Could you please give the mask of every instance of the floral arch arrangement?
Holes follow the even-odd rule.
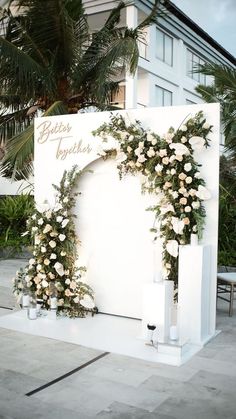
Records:
[[[117,140],[117,149],[110,149],[108,145],[103,147],[103,152],[99,154],[105,159],[115,157],[118,163],[118,168],[121,179],[124,175],[141,173],[143,177],[142,192],[156,194],[157,200],[156,206],[149,208],[154,213],[160,227],[151,229],[163,241],[163,278],[174,280],[176,289],[178,284],[177,266],[179,245],[189,244],[191,234],[196,233],[200,239],[204,225],[205,212],[203,201],[210,198],[210,192],[206,189],[204,180],[199,171],[200,165],[194,160],[194,153],[200,151],[209,146],[208,135],[213,128],[206,121],[201,111],[188,120],[176,131],[172,128],[162,137],[151,131],[144,129],[139,121],[133,122],[121,115],[111,115],[109,123],[105,123],[92,133],[102,138],[103,142],[109,144],[109,138]],[[57,192],[55,205],[51,209],[48,203],[38,207],[34,214],[28,221],[28,230],[25,234],[31,234],[34,241],[33,255],[24,271],[18,272],[14,281],[14,294],[20,298],[25,287],[43,301],[43,306],[48,309],[50,305],[50,297],[56,290],[58,302],[58,311],[72,317],[82,317],[87,313],[96,313],[93,290],[85,283],[81,281],[82,275],[86,271],[85,267],[76,268],[78,238],[77,238],[72,210],[76,201],[76,194],[74,189],[83,171],[78,171],[75,166],[70,172],[65,171],[59,186],[53,185]]]
[[[205,213],[203,202],[211,197],[210,192],[206,189],[204,180],[199,171],[200,165],[194,160],[194,153],[200,151],[209,146],[208,134],[212,131],[212,127],[206,121],[201,111],[193,117],[189,119],[176,130],[172,128],[162,137],[149,130],[145,130],[139,121],[130,122],[129,118],[120,115],[110,116],[110,123],[105,123],[92,133],[96,136],[100,136],[104,142],[109,142],[110,137],[117,140],[118,146],[116,150],[104,149],[103,158],[107,159],[113,155],[117,157],[119,161],[118,169],[121,178],[128,173],[134,175],[140,172],[143,176],[142,192],[157,194],[157,204],[149,209],[153,211],[160,225],[159,229],[151,229],[157,234],[155,238],[160,237],[163,242],[163,264],[162,271],[164,279],[173,279],[177,288],[178,278],[177,267],[178,255],[178,245],[190,244],[190,237],[193,232],[201,238],[204,225]]]

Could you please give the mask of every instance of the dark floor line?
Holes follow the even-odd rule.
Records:
[[[0,306],[0,308],[9,310],[13,310],[13,308],[2,306]]]
[[[116,317],[128,319],[135,320],[140,320],[140,321],[143,319],[128,316],[115,314],[103,312],[98,311],[98,314],[106,315]]]
[[[84,368],[85,368],[91,364],[108,355],[111,352],[105,352],[100,355],[85,363],[78,367],[59,377],[31,391],[25,394],[27,396],[31,396],[36,393],[41,391],[50,386],[55,384],[60,381],[68,377]]]

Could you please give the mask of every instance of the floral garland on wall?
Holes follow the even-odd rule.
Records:
[[[76,234],[74,220],[76,216],[70,213],[76,202],[77,193],[72,192],[77,183],[81,173],[74,167],[70,172],[65,171],[59,186],[53,185],[56,191],[56,199],[55,206],[52,208],[47,204],[40,205],[31,218],[27,222],[28,231],[23,234],[31,234],[34,242],[33,256],[24,270],[18,272],[14,281],[13,291],[16,296],[21,297],[25,288],[39,299],[42,299],[44,308],[50,309],[50,297],[56,293],[57,297],[58,312],[61,312],[71,317],[83,317],[87,312],[95,313],[97,310],[94,303],[94,295],[92,289],[86,284],[81,281],[82,276],[87,269],[83,267],[76,268],[78,238]]]
[[[200,165],[194,160],[194,154],[198,153],[209,146],[208,134],[212,131],[212,127],[206,121],[201,111],[194,116],[190,118],[176,130],[172,128],[162,137],[151,131],[144,129],[139,121],[132,122],[121,115],[111,115],[109,123],[105,123],[93,132],[93,136],[98,136],[108,143],[111,138],[117,140],[119,146],[115,149],[106,149],[100,154],[106,159],[115,155],[119,162],[118,169],[121,178],[128,173],[132,174],[141,173],[144,177],[142,191],[157,195],[157,204],[149,209],[155,213],[155,217],[159,220],[159,230],[152,228],[163,241],[163,268],[162,272],[165,279],[173,279],[177,288],[178,276],[177,272],[178,246],[190,243],[190,237],[193,232],[201,238],[204,225],[205,213],[203,202],[211,197],[210,192],[206,189],[204,180],[199,171]]]

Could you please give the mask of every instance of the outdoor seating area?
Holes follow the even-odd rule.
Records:
[[[217,299],[220,299],[225,301],[229,303],[229,316],[231,317],[233,314],[233,305],[235,297],[236,287],[236,272],[223,272],[217,274]]]

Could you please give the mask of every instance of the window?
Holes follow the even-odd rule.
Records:
[[[157,106],[171,106],[172,104],[172,92],[158,86],[156,86],[156,100]]]
[[[186,99],[186,105],[193,105],[197,103],[195,102],[194,102],[188,99]]]
[[[173,38],[168,35],[159,29],[157,29],[156,32],[156,54],[157,58],[169,65],[172,66],[173,64]]]
[[[203,74],[197,72],[193,72],[198,68],[199,65],[205,64],[205,61],[201,59],[198,55],[194,54],[192,51],[188,50],[187,51],[187,75],[194,80],[201,84],[206,85],[206,76]]]
[[[125,107],[125,87],[124,85],[120,85],[117,92],[112,94],[111,93],[111,97],[110,104],[118,108],[124,109]]]

